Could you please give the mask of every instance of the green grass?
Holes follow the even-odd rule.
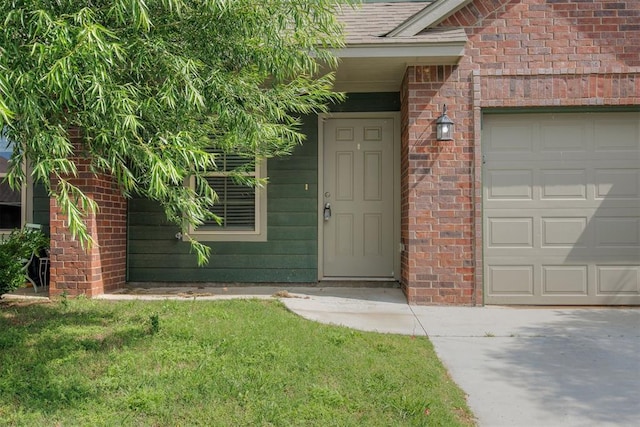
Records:
[[[288,311],[277,301],[241,300],[210,302],[202,301],[112,302],[81,299],[34,304],[0,302],[0,425],[49,426],[112,426],[116,425],[157,426],[263,426],[402,426],[442,426],[473,425],[473,419],[465,403],[464,395],[450,379],[426,338],[368,333],[306,321]]]

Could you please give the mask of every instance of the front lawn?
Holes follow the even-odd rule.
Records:
[[[202,426],[348,426],[352,425],[375,426],[420,425],[439,426],[473,425],[473,419],[466,405],[463,392],[451,381],[426,338],[367,333],[307,321],[289,312],[280,302],[255,300],[207,301],[110,302],[79,298],[48,303],[0,302],[0,424],[32,426],[110,426],[115,425]]]

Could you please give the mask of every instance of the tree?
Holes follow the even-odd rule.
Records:
[[[29,162],[34,180],[43,184],[67,216],[70,232],[84,244],[92,244],[83,219],[100,208],[68,179],[77,173],[73,155],[87,156],[93,171],[112,175],[126,198],[136,194],[160,203],[168,219],[185,230],[216,217],[210,210],[217,197],[203,175],[216,169],[217,152],[232,153],[260,160],[289,153],[296,144],[303,142],[298,115],[326,110],[326,104],[342,97],[332,91],[333,74],[319,76],[320,64],[337,65],[330,49],[341,46],[341,28],[334,14],[344,0],[122,0],[4,0],[0,6],[0,100],[0,125],[8,139],[16,142],[7,179],[15,189],[26,179],[21,164]],[[209,258],[209,248],[192,239],[192,246],[201,265]],[[70,129],[81,130],[81,146],[74,146],[69,136]],[[183,184],[188,177],[195,177],[195,190]]]

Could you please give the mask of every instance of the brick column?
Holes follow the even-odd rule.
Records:
[[[473,162],[473,135],[469,132],[472,116],[466,84],[450,84],[451,80],[458,81],[458,70],[452,66],[415,66],[407,69],[401,92],[402,100],[402,173],[401,177],[402,195],[402,241],[405,249],[402,255],[402,269],[401,282],[409,303],[418,304],[444,304],[469,305],[474,303],[474,271]],[[449,106],[448,114],[456,124],[454,141],[437,141],[435,135],[435,121],[442,112],[443,103]]]
[[[86,218],[87,229],[95,242],[91,248],[82,248],[77,240],[72,239],[67,224],[66,216],[62,214],[59,206],[54,198],[50,198],[50,223],[51,245],[50,268],[50,295],[59,295],[65,292],[72,296],[83,294],[93,296],[114,290],[124,285],[126,270],[126,229],[127,203],[125,198],[121,196],[117,186],[110,176],[102,174],[96,175],[89,170],[89,160],[78,157],[74,160],[78,169],[78,177],[71,179],[71,183],[77,186],[99,205],[99,212]]]

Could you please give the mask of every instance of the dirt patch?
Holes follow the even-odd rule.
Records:
[[[296,298],[309,299],[309,297],[307,296],[299,296],[291,294],[287,291],[286,290],[282,290],[277,292],[272,295],[272,297],[279,298]]]
[[[212,293],[200,292],[188,291],[186,292],[181,292],[174,295],[176,295],[180,297],[186,298],[207,297],[214,296],[216,295]]]
[[[0,309],[4,310],[5,309],[9,309],[15,307],[25,307],[38,304],[51,304],[51,300],[21,300],[15,299],[17,300],[0,300]]]

